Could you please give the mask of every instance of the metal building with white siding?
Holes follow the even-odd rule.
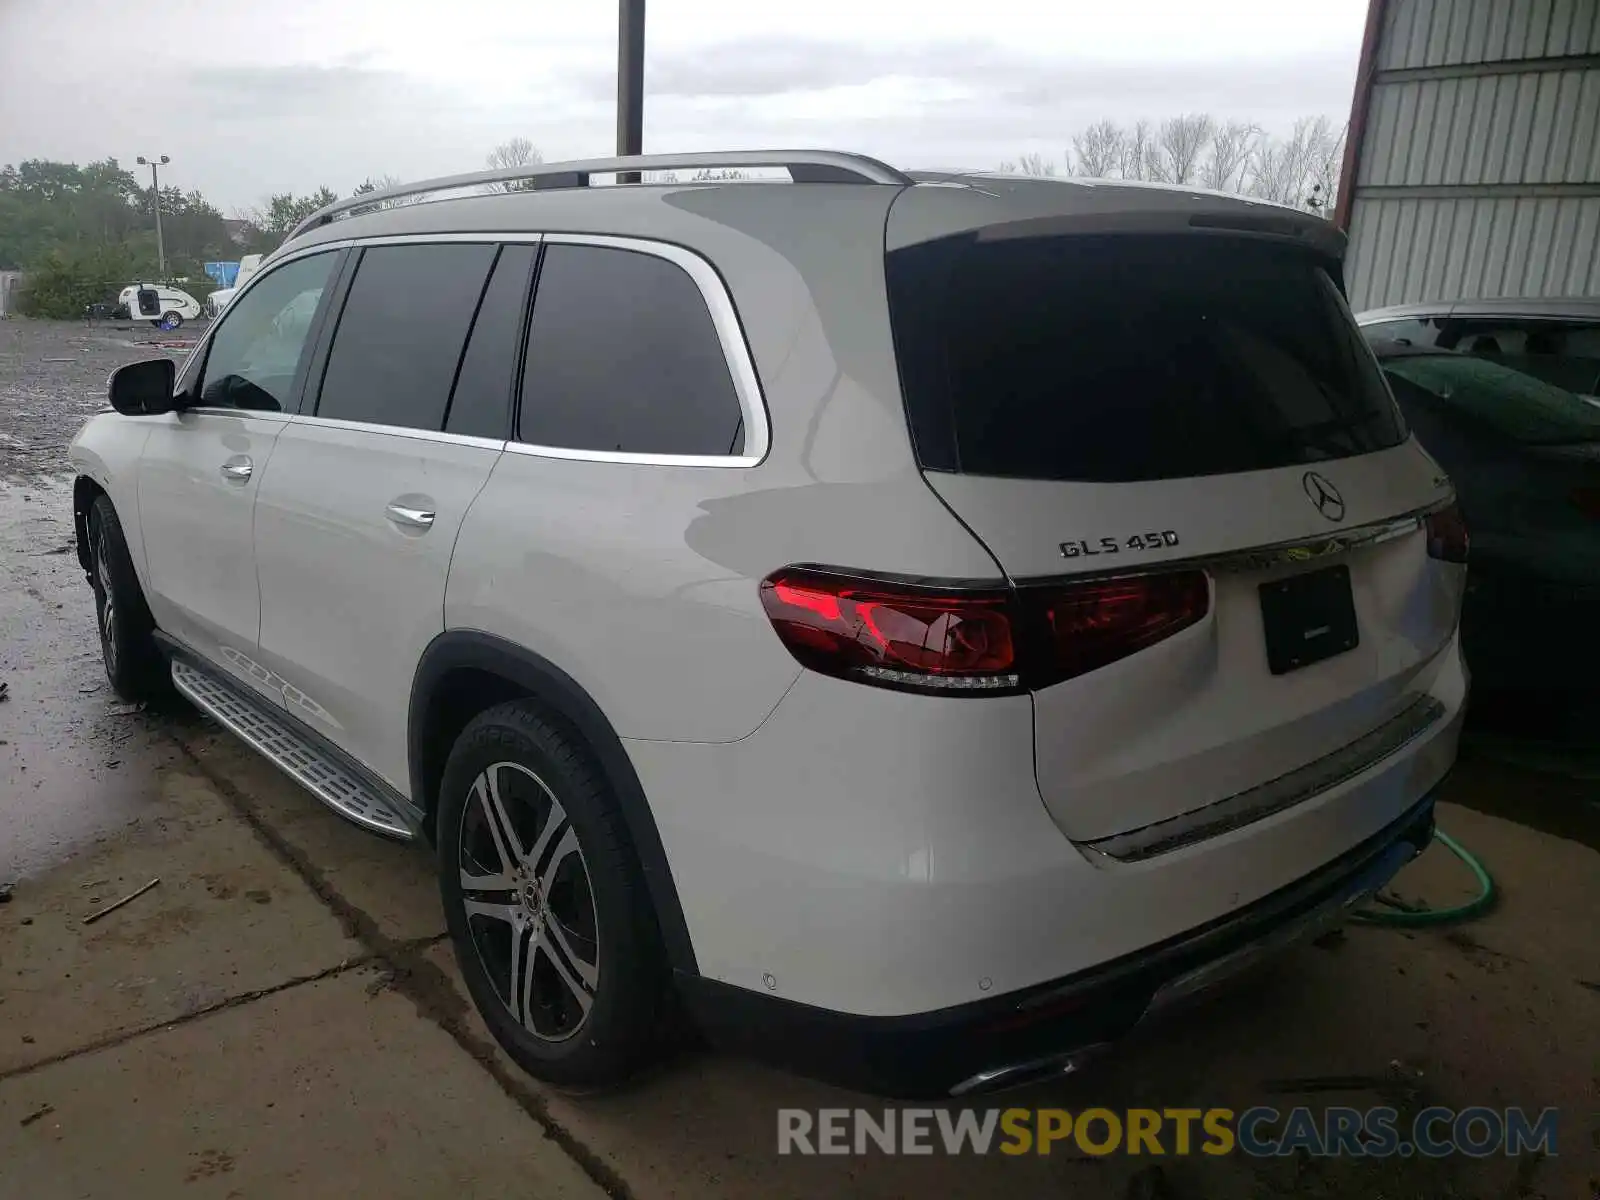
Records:
[[[1600,0],[1371,0],[1335,219],[1350,235],[1347,277],[1354,309],[1406,302],[1489,297],[1600,296]]]

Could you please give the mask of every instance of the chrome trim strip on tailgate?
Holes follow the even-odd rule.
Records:
[[[1295,805],[1358,774],[1395,753],[1427,731],[1446,714],[1446,706],[1434,696],[1423,697],[1384,724],[1338,750],[1278,778],[1194,810],[1123,833],[1078,844],[1122,862],[1139,862],[1219,835]]]
[[[1076,582],[1085,580],[1132,577],[1194,569],[1225,573],[1256,571],[1310,563],[1361,548],[1385,543],[1417,532],[1431,514],[1447,507],[1453,502],[1453,495],[1403,515],[1330,533],[1249,548],[1165,559],[1130,567],[1125,565],[1090,571],[1022,577],[1016,581],[1020,586],[1040,585],[1066,579]]]

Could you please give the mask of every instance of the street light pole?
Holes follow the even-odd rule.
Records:
[[[158,165],[170,164],[170,158],[164,154],[157,159],[146,159],[143,155],[137,158],[138,165],[149,165],[152,175],[152,196],[158,245],[158,254],[159,274],[164,280],[166,271],[158,173]]]
[[[619,156],[635,156],[642,153],[643,94],[645,16],[645,0],[619,0],[617,87],[617,152]],[[618,174],[618,183],[639,183],[639,174],[630,172]]]

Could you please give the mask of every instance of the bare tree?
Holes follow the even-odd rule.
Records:
[[[1017,170],[1024,175],[1050,177],[1058,174],[1058,166],[1054,161],[1047,159],[1041,154],[1034,152],[1021,155],[1017,163]]]
[[[747,178],[747,173],[739,168],[727,168],[723,169],[701,168],[691,178],[691,182],[708,182],[735,181]]]
[[[1190,184],[1196,180],[1203,152],[1214,135],[1215,120],[1206,114],[1185,114],[1162,121],[1149,156],[1151,179],[1176,184]]]
[[[544,161],[541,153],[528,139],[518,136],[496,146],[486,158],[489,169],[505,169],[539,164]],[[527,180],[488,184],[486,189],[493,192],[506,192],[526,190],[531,186]]]
[[[1172,183],[1246,194],[1326,214],[1337,192],[1346,133],[1327,116],[1302,117],[1287,136],[1274,137],[1252,122],[1237,120],[1222,121],[1208,114],[1192,113],[1153,122],[1142,119],[1128,128],[1104,118],[1074,135],[1064,161],[1053,161],[1035,152],[999,164],[1002,172],[1042,176],[1062,174]]]
[[[1335,201],[1342,169],[1346,141],[1347,127],[1341,127],[1336,133],[1328,129],[1318,141],[1311,162],[1310,177],[1311,189],[1304,203],[1322,215],[1329,215],[1329,210]],[[1327,118],[1318,118],[1326,125]]]
[[[1259,127],[1248,122],[1231,121],[1215,125],[1212,133],[1210,151],[1201,166],[1199,177],[1202,186],[1215,190],[1236,192],[1244,190],[1246,176],[1257,141],[1263,135]]]
[[[1283,140],[1262,138],[1253,153],[1247,192],[1261,198],[1298,207],[1306,206],[1313,197],[1313,188],[1321,185],[1322,205],[1337,187],[1344,135],[1326,116],[1300,118],[1290,136]]]
[[[1123,179],[1140,181],[1154,178],[1152,171],[1154,152],[1154,142],[1149,121],[1140,119],[1123,140],[1119,172]]]
[[[1122,129],[1108,118],[1090,126],[1072,139],[1072,152],[1077,173],[1093,178],[1109,178],[1121,168],[1126,135]]]

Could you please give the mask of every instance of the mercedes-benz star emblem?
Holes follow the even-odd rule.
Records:
[[[1321,514],[1331,521],[1337,522],[1342,520],[1345,514],[1345,503],[1337,488],[1325,477],[1314,471],[1306,471],[1302,481],[1304,491]]]

